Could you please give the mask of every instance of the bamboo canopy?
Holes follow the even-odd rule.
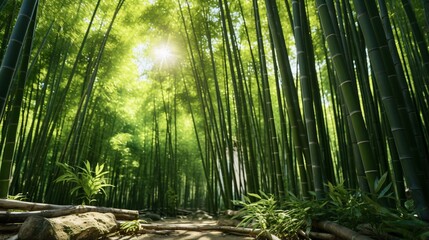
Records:
[[[307,1],[299,0],[205,1],[183,0],[147,1],[64,1],[10,0],[0,3],[0,137],[0,199],[20,197],[33,202],[67,205],[80,204],[87,194],[95,205],[138,210],[150,208],[174,216],[178,208],[205,209],[213,213],[234,207],[233,200],[241,200],[249,193],[263,192],[274,195],[282,204],[294,196],[304,201],[326,199],[330,184],[340,185],[372,197],[380,205],[386,207],[407,207],[411,200],[420,219],[429,220],[429,170],[428,151],[429,95],[428,6],[422,1],[413,0],[391,1]],[[65,173],[61,166],[71,166],[77,177],[100,175],[101,189],[78,188],[90,182],[57,181]]]

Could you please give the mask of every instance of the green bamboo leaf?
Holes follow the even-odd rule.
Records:
[[[95,174],[96,176],[103,175],[105,174],[102,174],[102,172],[104,169],[104,163],[100,165],[97,163],[95,170]],[[108,171],[104,172],[104,173],[108,173],[106,172]]]
[[[81,186],[77,186],[73,188],[70,190],[70,195],[72,195],[77,191],[82,188]]]
[[[387,178],[388,172],[384,173],[380,178],[380,179],[377,178],[374,183],[374,185],[375,193],[379,193],[379,192],[383,186]]]
[[[387,186],[382,189],[381,191],[377,196],[378,199],[380,199],[386,196],[386,192],[387,194],[390,190],[393,184],[391,181]],[[392,194],[391,192],[390,195]]]
[[[254,193],[248,193],[248,197],[249,196],[259,199],[260,200],[263,198],[259,195]],[[249,200],[251,199],[249,198],[248,198]]]

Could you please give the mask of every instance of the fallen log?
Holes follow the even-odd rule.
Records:
[[[169,235],[175,231],[173,230],[153,230],[147,229],[143,229],[139,231],[139,233],[148,234],[167,235]]]
[[[6,210],[11,209],[17,209],[31,211],[45,210],[56,209],[60,209],[69,208],[73,206],[71,205],[61,205],[51,204],[37,203],[24,201],[5,199],[0,199],[0,209]]]
[[[350,229],[333,222],[329,221],[312,221],[312,226],[322,230],[333,234],[336,236],[346,240],[371,240],[373,239],[365,235],[363,235]]]
[[[57,217],[73,214],[82,213],[92,212],[107,213],[113,213],[117,220],[134,220],[138,219],[138,211],[122,209],[111,208],[80,205],[81,206],[68,206],[63,208],[57,209],[44,210],[36,211],[24,212],[20,212],[0,211],[0,223],[17,223],[24,222],[28,217],[33,216],[40,216],[48,218]]]
[[[306,239],[311,239],[328,240],[335,240],[337,239],[335,235],[327,233],[318,232],[314,232],[312,231],[307,234],[307,233],[300,229],[299,231],[298,229],[298,234]]]
[[[257,236],[261,235],[261,234],[269,239],[274,240],[281,240],[277,236],[267,233],[268,234],[262,233],[260,229],[255,229],[239,227],[226,226],[212,225],[204,225],[172,224],[141,224],[142,230],[138,231],[142,233],[148,230],[174,230],[197,231],[218,231],[227,233],[232,234],[236,234],[243,235],[243,234],[251,236]]]

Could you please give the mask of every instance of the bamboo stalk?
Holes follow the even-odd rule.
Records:
[[[321,23],[326,40],[328,44],[328,48],[333,61],[334,67],[337,72],[339,82],[338,84],[346,107],[350,117],[351,129],[354,133],[356,137],[356,140],[365,170],[367,180],[372,193],[374,190],[374,183],[379,176],[377,162],[374,155],[369,137],[369,132],[362,113],[358,94],[352,74],[349,70],[347,63],[346,57],[343,50],[343,45],[339,42],[338,37],[335,31],[336,27],[332,22],[333,14],[335,13],[330,13],[326,1],[322,0],[318,0],[316,3]]]
[[[6,210],[11,209],[17,209],[31,211],[47,210],[60,209],[71,207],[71,205],[64,205],[48,204],[31,202],[15,200],[5,199],[0,199],[0,209]]]
[[[415,144],[415,140],[412,135],[412,131],[407,123],[409,122],[409,118],[397,118],[405,114],[400,114],[404,104],[403,103],[402,95],[392,91],[396,85],[396,76],[393,71],[393,62],[391,58],[388,54],[383,54],[383,49],[387,44],[386,40],[377,36],[377,26],[381,26],[381,23],[375,18],[371,16],[371,11],[376,11],[376,5],[373,10],[361,2],[355,0],[354,3],[358,16],[358,20],[361,27],[370,60],[373,68],[378,90],[380,94],[392,135],[396,145],[396,149],[404,171],[404,175],[410,188],[413,193],[412,195],[415,202],[417,211],[422,219],[429,220],[429,213],[426,190],[424,186],[424,171],[426,164],[421,163],[417,153],[414,148]]]
[[[282,28],[278,10],[276,2],[271,0],[266,0],[265,3],[267,10],[267,15],[270,32],[272,36],[272,41],[274,46],[277,59],[279,66],[280,74],[284,82],[282,85],[283,87],[285,101],[292,130],[293,142],[295,148],[300,176],[301,193],[305,199],[309,197],[308,191],[311,185],[309,183],[310,179],[310,175],[305,165],[305,160],[310,161],[307,137],[304,127],[299,109],[298,97],[296,87],[294,82],[288,54]]]
[[[30,0],[26,1],[23,1],[17,21],[13,29],[11,37],[0,68],[0,118],[2,120],[7,99],[9,95],[10,87],[16,73],[16,70],[19,65],[19,58],[22,52],[24,41],[27,36],[30,26],[35,27],[35,24],[31,24],[31,21],[36,13],[38,2],[37,0]],[[12,156],[4,156],[1,161],[0,166],[0,198],[5,198],[7,197],[10,184],[12,165]],[[32,36],[28,39],[32,40]]]

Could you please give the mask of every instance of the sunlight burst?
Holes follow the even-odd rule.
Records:
[[[148,80],[148,73],[153,70],[161,70],[172,69],[177,66],[177,64],[179,57],[177,49],[173,43],[169,42],[165,42],[157,44],[152,45],[149,43],[140,43],[136,45],[133,49],[133,61],[136,65],[140,80]]]
[[[172,55],[171,50],[168,46],[165,45],[160,47],[156,49],[155,48],[155,53],[157,57],[157,58],[162,59],[166,59],[168,58]]]
[[[159,65],[160,68],[166,67],[170,67],[175,64],[176,57],[174,53],[174,47],[168,44],[162,44],[157,47],[154,48],[154,54],[156,61]]]

